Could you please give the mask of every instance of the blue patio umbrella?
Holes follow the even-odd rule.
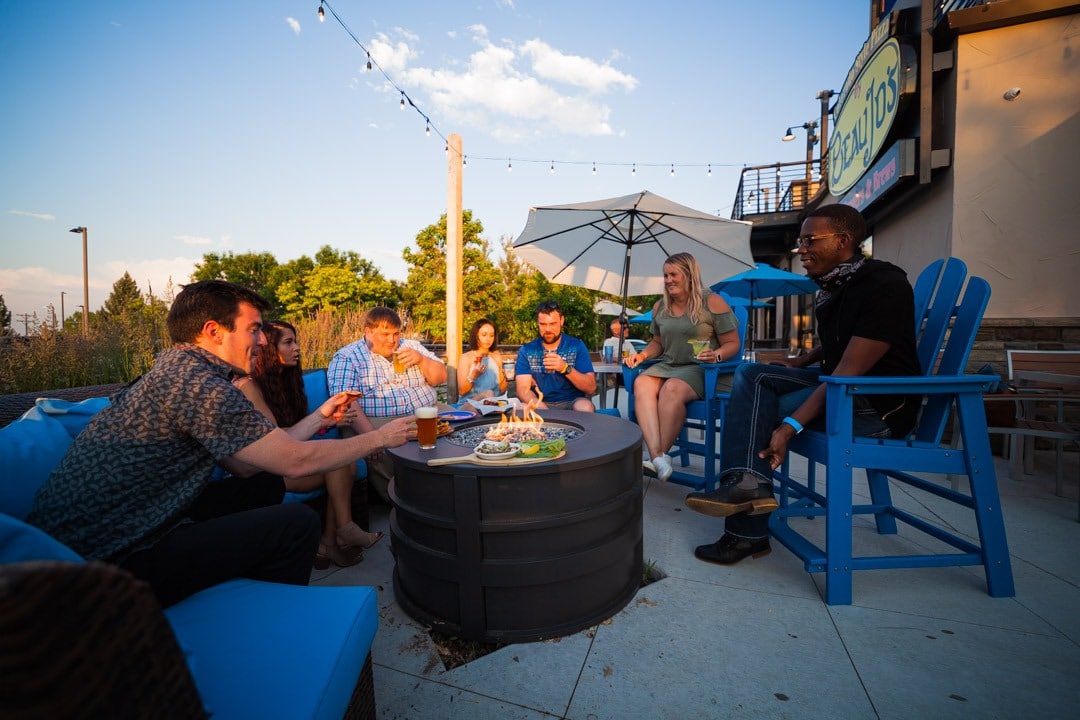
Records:
[[[809,294],[817,292],[820,288],[811,278],[767,265],[758,265],[756,268],[739,273],[714,284],[709,288],[715,292],[722,292],[729,296],[747,298],[752,304],[759,298],[765,298]],[[753,343],[753,333],[748,335],[751,348]]]
[[[730,296],[725,293],[722,293],[726,302],[732,307],[741,306],[750,306],[754,308],[770,307],[772,303],[756,300],[752,301],[746,298]],[[629,323],[651,324],[652,320],[652,311],[651,309],[645,313],[640,314],[629,319]]]

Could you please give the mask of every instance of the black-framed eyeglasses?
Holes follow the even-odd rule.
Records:
[[[797,237],[796,242],[797,248],[803,249],[803,248],[807,249],[811,247],[815,241],[826,238],[846,234],[841,232],[835,232],[833,233],[829,233],[813,235],[801,235]]]
[[[537,313],[542,313],[561,312],[561,307],[557,301],[546,301],[541,303],[537,307]]]

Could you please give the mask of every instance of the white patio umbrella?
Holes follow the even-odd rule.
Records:
[[[552,282],[602,291],[622,297],[620,316],[625,322],[627,297],[663,293],[662,264],[668,256],[681,252],[692,253],[700,265],[703,279],[722,278],[755,267],[749,244],[751,223],[727,219],[701,212],[648,192],[644,191],[626,196],[581,203],[531,208],[525,228],[512,245],[518,256],[538,269]]]
[[[598,315],[613,316],[620,316],[624,311],[628,317],[633,317],[642,314],[637,311],[626,308],[609,300],[599,300],[594,305],[594,310]]]

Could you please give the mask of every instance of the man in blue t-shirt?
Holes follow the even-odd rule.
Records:
[[[516,396],[522,403],[537,401],[537,387],[544,398],[536,407],[543,408],[569,409],[593,413],[594,408],[591,398],[597,387],[594,370],[587,347],[580,339],[561,333],[565,319],[557,302],[547,301],[540,304],[537,309],[539,337],[522,346],[517,356],[516,371]]]

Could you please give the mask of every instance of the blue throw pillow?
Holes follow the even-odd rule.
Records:
[[[0,511],[19,519],[25,518],[30,510],[34,495],[63,457],[72,442],[72,437],[60,421],[34,407],[18,420],[0,429],[0,456],[4,464],[3,478],[0,482]]]
[[[0,512],[0,563],[22,562],[37,560],[51,560],[81,562],[82,558],[72,550],[39,529]]]

